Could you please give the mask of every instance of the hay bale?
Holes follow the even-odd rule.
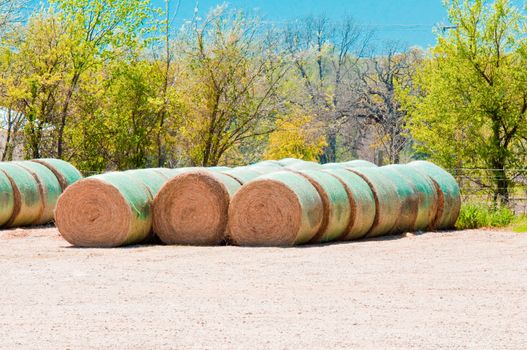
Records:
[[[377,168],[353,168],[349,167],[348,170],[360,176],[363,180],[367,182],[373,192],[376,208],[375,216],[372,226],[365,237],[376,237],[390,233],[395,227],[401,211],[401,199],[393,182],[384,175],[379,172]]]
[[[144,184],[150,193],[153,199],[160,189],[168,180],[167,172],[164,171],[160,171],[160,168],[153,168],[151,169],[140,169],[124,171],[123,173],[130,176]]]
[[[148,238],[151,231],[151,194],[141,181],[124,172],[112,172],[83,179],[68,187],[60,197],[55,212],[55,219],[56,225],[63,238],[72,244],[81,247],[114,247],[131,244],[139,243]]]
[[[393,183],[400,198],[401,206],[399,214],[397,219],[396,224],[391,233],[401,233],[410,231],[411,232],[415,231],[415,224],[418,213],[419,201],[419,197],[415,185],[408,179],[392,168],[386,167],[382,167],[375,169],[382,175],[383,175]]]
[[[276,161],[280,166],[284,167],[298,163],[301,163],[305,161],[299,159],[293,158],[284,158]]]
[[[215,172],[221,172],[230,170],[232,168],[225,166],[215,166],[211,167],[208,167],[204,169]]]
[[[368,233],[374,222],[376,212],[376,208],[374,195],[368,183],[362,179],[359,175],[342,168],[324,169],[324,171],[338,179],[344,185],[347,192],[350,203],[351,213],[350,221],[345,234],[340,239],[344,241],[362,238]]]
[[[439,229],[448,229],[453,228],[459,215],[461,204],[461,198],[459,185],[453,176],[445,170],[438,166],[430,162],[424,161],[415,161],[407,164],[407,166],[415,169],[425,175],[429,176],[434,182],[440,192],[438,200],[438,205],[437,216],[433,225],[435,227]]]
[[[278,169],[283,167],[280,163],[279,161],[273,160],[266,160],[251,164],[257,166],[271,167],[278,168]]]
[[[377,168],[377,164],[376,166],[374,163],[364,160],[353,160],[351,161],[344,162],[340,163],[336,163],[344,167],[363,168]]]
[[[227,219],[228,209],[231,197],[241,186],[239,182],[227,175],[203,170],[195,170],[178,175],[167,182],[161,189],[154,200],[153,209],[153,231],[165,244],[215,245],[226,239],[227,231]]]
[[[33,172],[14,163],[6,162],[1,162],[0,168],[8,178],[12,186],[14,197],[14,207],[11,217],[5,225],[8,227],[15,227],[29,225],[36,223],[40,218],[44,209],[40,186]]]
[[[12,218],[15,207],[15,191],[11,182],[8,176],[2,171],[0,171],[0,226],[3,226]]]
[[[342,235],[347,234],[347,229],[349,225],[352,213],[350,202],[345,186],[335,177],[328,173],[314,170],[304,170],[297,172],[306,178],[315,188],[321,197],[323,206],[324,213],[322,223],[318,231],[309,243],[321,243],[333,241],[339,239]]]
[[[53,215],[58,199],[63,191],[57,178],[49,168],[37,162],[25,161],[21,162],[12,162],[30,171],[39,185],[40,197],[43,202],[43,209],[40,216],[33,224],[40,225],[48,223],[53,220]]]
[[[161,174],[168,179],[169,179],[184,172],[193,170],[193,168],[174,168],[176,169],[168,168],[153,168],[153,170]]]
[[[83,178],[83,177],[79,170],[69,163],[65,161],[59,159],[45,158],[40,159],[34,159],[30,161],[39,163],[49,168],[54,174],[59,182],[61,186],[63,192],[66,188],[68,186]]]
[[[316,189],[306,178],[296,173],[284,171],[265,175],[244,185],[233,197],[229,211],[229,225],[231,237],[234,243],[243,246],[290,246],[309,242],[316,234],[322,224],[324,211],[322,200]]]
[[[222,173],[231,177],[237,181],[242,185],[262,175],[263,174],[261,170],[259,172],[257,167],[249,166],[245,166],[243,167],[239,167],[222,172]]]
[[[319,170],[324,169],[322,165],[318,163],[309,161],[302,161],[295,163],[285,166],[286,169],[293,170]]]
[[[391,165],[384,167],[386,168],[393,169],[413,183],[417,192],[419,198],[416,218],[414,227],[414,231],[419,231],[434,229],[434,219],[436,218],[438,206],[439,190],[435,185],[432,179],[413,168],[405,165]]]

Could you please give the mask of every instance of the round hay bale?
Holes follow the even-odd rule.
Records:
[[[225,171],[222,172],[222,173],[231,177],[237,181],[242,185],[262,175],[262,172],[252,166],[246,166],[244,167],[239,167]]]
[[[295,170],[322,170],[323,166],[321,164],[314,162],[306,161],[302,161],[296,163],[285,166],[286,169]]]
[[[153,209],[153,226],[154,232],[164,243],[170,244],[213,245],[221,243],[227,237],[227,215],[231,196],[241,187],[240,183],[228,175],[201,170],[195,170],[178,175],[167,182],[161,189],[154,200]]]
[[[55,212],[55,219],[56,225],[63,238],[73,245],[81,247],[114,247],[142,242],[149,237],[151,230],[151,196],[149,190],[138,180],[124,172],[112,172],[87,178],[79,181],[67,188],[59,199]]]
[[[53,219],[53,215],[58,199],[62,193],[62,189],[57,177],[54,174],[49,168],[40,163],[28,161],[21,162],[12,162],[26,169],[33,174],[39,186],[40,196],[43,201],[43,209],[40,217],[32,224],[39,225],[50,223]]]
[[[322,167],[325,169],[344,168],[343,167],[341,163],[337,163],[331,162],[332,163],[328,163],[322,164]]]
[[[71,164],[65,161],[59,159],[47,158],[40,159],[34,159],[30,161],[39,163],[49,168],[54,174],[59,182],[61,186],[62,192],[68,186],[83,178],[83,177],[79,170],[77,169]]]
[[[376,209],[374,220],[372,226],[365,237],[376,237],[390,233],[395,227],[401,211],[401,199],[393,182],[384,175],[379,172],[377,168],[369,167],[371,168],[346,168],[363,178],[363,180],[367,182],[373,192]]]
[[[208,167],[204,169],[215,172],[222,172],[227,171],[231,169],[230,167],[222,166],[215,166],[211,167]]]
[[[16,164],[7,162],[0,162],[0,168],[8,178],[12,186],[14,197],[14,207],[11,217],[5,225],[8,227],[15,227],[29,225],[33,224],[39,220],[44,209],[44,204],[42,199],[40,186],[36,179],[36,175],[31,171]]]
[[[415,161],[408,164],[407,165],[428,176],[434,181],[436,185],[441,191],[438,200],[438,205],[437,216],[434,223],[434,226],[439,229],[448,229],[453,228],[459,215],[461,204],[461,198],[459,185],[453,176],[445,170],[438,166],[430,162],[424,161]]]
[[[309,243],[322,243],[336,240],[346,233],[352,215],[350,201],[345,186],[335,177],[328,173],[314,170],[303,170],[298,173],[306,178],[315,188],[319,194],[322,200],[324,213],[322,223],[318,231]]]
[[[316,234],[322,224],[324,212],[322,200],[314,186],[300,174],[285,171],[265,175],[244,185],[233,197],[229,211],[229,225],[231,237],[234,243],[243,246],[291,246],[309,242]]]
[[[418,197],[419,197],[417,214],[414,227],[414,231],[419,231],[434,229],[434,220],[437,214],[439,193],[440,191],[436,186],[431,178],[421,173],[414,168],[403,165],[391,165],[384,167],[386,168],[393,169],[413,183],[417,192]]]
[[[418,215],[419,197],[417,190],[413,183],[406,177],[402,175],[393,168],[382,167],[375,169],[380,173],[393,182],[401,201],[401,208],[397,219],[396,224],[391,233],[413,232],[415,229],[415,223]]]
[[[163,185],[167,182],[169,178],[164,171],[159,171],[159,168],[155,169],[142,169],[130,170],[122,172],[139,181],[144,184],[149,191],[153,199]]]
[[[273,167],[278,169],[282,167],[282,166],[279,161],[273,160],[265,160],[252,164],[253,165],[258,166]]]
[[[10,220],[13,215],[15,207],[15,191],[10,180],[6,174],[2,171],[0,171],[0,226],[4,225]]]
[[[305,161],[299,159],[293,158],[284,158],[282,159],[277,161],[277,163],[283,167],[291,165],[298,163],[301,163]]]
[[[362,238],[368,233],[374,222],[376,212],[376,208],[374,195],[368,183],[360,176],[343,168],[324,169],[324,171],[337,178],[344,185],[347,192],[350,203],[351,213],[350,221],[345,234],[339,238],[344,241]]]
[[[340,163],[336,163],[344,167],[363,168],[377,168],[377,164],[376,166],[374,163],[364,160],[353,160],[351,161],[344,162]]]
[[[178,168],[174,169],[170,168],[153,168],[153,170],[161,174],[165,177],[167,178],[167,180],[175,176],[185,172],[188,171],[190,171],[194,168]]]

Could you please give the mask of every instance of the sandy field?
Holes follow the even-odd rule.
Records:
[[[224,247],[191,247],[143,246],[115,249],[79,249],[70,247],[53,228],[0,231],[0,348],[7,349],[303,349],[526,349],[527,342],[527,234],[495,231],[461,231],[402,236],[349,243],[286,249]]]

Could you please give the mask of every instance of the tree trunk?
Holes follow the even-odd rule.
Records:
[[[327,140],[328,146],[326,146],[323,153],[319,158],[319,160],[322,164],[336,162],[336,160],[337,136],[335,132],[331,130],[327,136]]]

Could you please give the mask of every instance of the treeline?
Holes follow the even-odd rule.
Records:
[[[19,0],[0,0],[0,112],[4,136],[0,151],[2,159],[56,157],[71,161],[81,169],[94,171],[158,166],[213,165],[235,165],[267,158],[293,157],[330,162],[361,156],[382,163],[395,163],[412,158],[431,158],[446,167],[479,167],[499,169],[499,179],[490,179],[485,185],[494,188],[497,200],[508,201],[508,187],[518,174],[513,171],[525,164],[527,89],[525,14],[505,0],[485,5],[483,1],[453,0],[447,3],[452,30],[438,34],[438,45],[430,51],[408,50],[394,43],[372,48],[372,35],[349,18],[334,21],[324,17],[305,18],[278,28],[272,27],[255,18],[224,6],[214,9],[206,16],[177,24],[170,0],[163,9],[153,9],[148,0],[53,0],[21,22],[17,19]]]

